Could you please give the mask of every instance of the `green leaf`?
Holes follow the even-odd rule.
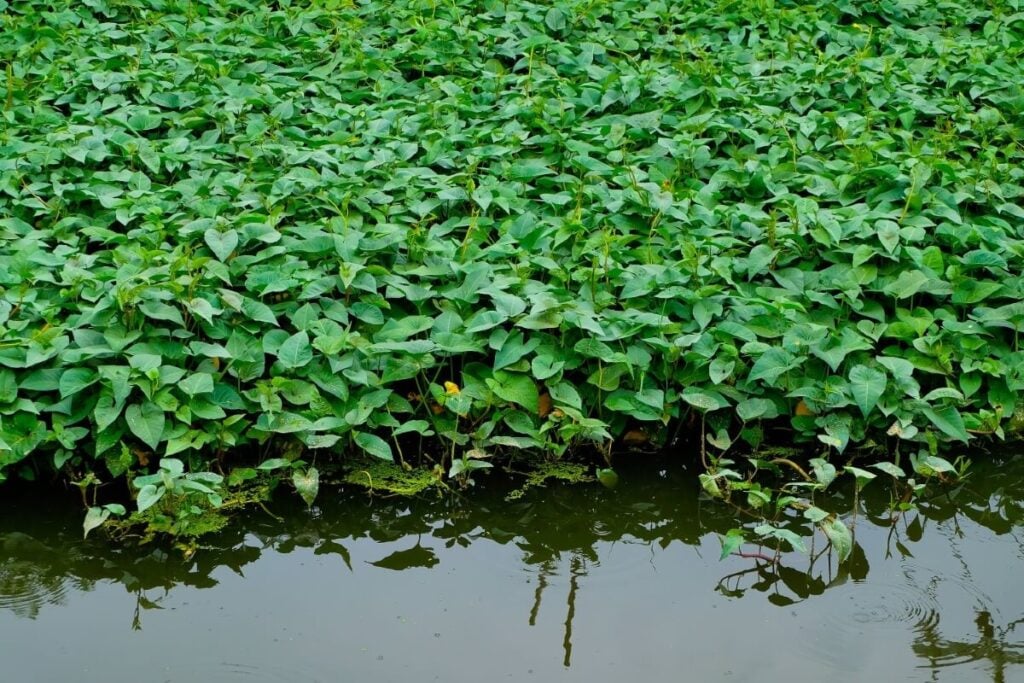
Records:
[[[154,484],[146,484],[140,489],[136,500],[139,513],[144,512],[158,502],[164,496],[166,489],[162,486],[158,486]]]
[[[862,487],[869,481],[877,477],[877,475],[861,468],[850,465],[844,466],[844,471],[854,475],[857,482],[858,487]]]
[[[923,476],[933,476],[936,474],[951,474],[956,472],[955,467],[945,459],[934,455],[927,454],[917,457],[913,457],[913,463],[915,471]]]
[[[885,390],[887,385],[886,375],[882,372],[864,365],[858,365],[851,368],[849,375],[850,390],[855,402],[865,417],[874,409]]]
[[[814,523],[819,523],[824,520],[829,516],[827,512],[813,505],[804,510],[803,514],[804,518]]]
[[[914,295],[920,291],[928,282],[930,278],[924,273],[918,270],[910,270],[901,272],[898,278],[883,289],[885,293],[898,299],[904,299]]]
[[[297,491],[308,506],[312,506],[319,490],[319,471],[314,467],[310,467],[304,472],[294,471],[292,481]]]
[[[549,392],[552,399],[555,403],[573,408],[577,410],[582,410],[582,398],[574,386],[570,383],[566,381],[562,381],[549,387]]]
[[[448,473],[449,478],[457,477],[466,472],[471,472],[475,470],[486,469],[493,467],[492,463],[465,458],[460,458],[453,460]]]
[[[762,524],[754,528],[754,532],[763,538],[775,538],[789,543],[792,548],[799,552],[807,552],[806,545],[801,537],[791,530],[775,527],[769,524]]]
[[[704,491],[713,498],[721,498],[723,495],[721,488],[718,483],[718,478],[717,476],[704,472],[699,474],[699,480]]]
[[[388,461],[393,461],[394,459],[391,447],[388,443],[381,438],[373,434],[362,432],[354,432],[354,441],[362,450],[375,457]]]
[[[720,561],[724,560],[736,552],[740,547],[744,541],[743,531],[739,529],[731,529],[724,535],[718,535],[721,546]]]
[[[613,468],[599,468],[596,473],[597,480],[606,488],[613,489],[619,485],[619,475]]]
[[[120,415],[124,405],[115,404],[113,397],[104,392],[99,397],[93,411],[93,415],[96,423],[96,429],[101,432],[115,422]]]
[[[756,276],[764,271],[777,257],[778,251],[764,244],[760,244],[751,249],[747,257],[746,270],[747,279],[751,280]]]
[[[184,462],[177,458],[165,457],[160,460],[159,465],[161,469],[166,471],[175,476],[184,474]]]
[[[414,433],[426,436],[431,436],[434,432],[431,430],[429,421],[423,420],[409,420],[404,422],[399,426],[394,428],[392,434],[396,436],[407,433]]]
[[[935,471],[941,473],[956,473],[956,468],[947,460],[938,456],[929,455],[922,459],[925,464]]]
[[[771,386],[783,374],[795,368],[797,364],[797,359],[793,354],[783,348],[773,347],[767,350],[757,359],[752,367],[748,377],[749,381],[756,381],[763,380]]]
[[[145,315],[153,320],[173,322],[181,327],[185,326],[180,310],[170,305],[154,301],[150,301],[140,305],[139,310]]]
[[[904,479],[906,476],[904,471],[895,464],[887,462],[882,462],[871,465],[871,466],[897,479]]]
[[[689,404],[697,408],[702,412],[710,412],[729,407],[729,404],[723,395],[716,391],[708,389],[700,389],[696,387],[687,387],[682,394],[682,398]]]
[[[101,507],[89,507],[83,522],[83,538],[87,537],[90,531],[102,525],[111,515],[110,511]]]
[[[543,159],[525,159],[512,165],[509,171],[509,175],[513,180],[528,181],[541,176],[555,174]]]
[[[230,229],[222,233],[216,229],[210,228],[204,234],[204,240],[219,261],[225,262],[238,246],[239,240],[239,236],[236,230]]]
[[[96,371],[90,368],[70,368],[61,374],[59,388],[61,398],[66,398],[75,395],[99,380],[99,376]]]
[[[343,436],[339,434],[305,434],[301,437],[303,442],[308,448],[313,449],[331,448],[337,444]]]
[[[531,413],[536,415],[539,411],[539,392],[533,379],[527,375],[515,373],[495,373],[495,378],[486,380],[487,384],[498,397],[506,401],[520,405],[527,409]]]
[[[722,383],[731,376],[736,364],[734,360],[717,358],[711,362],[709,369],[709,376],[712,383],[717,385]]]
[[[556,7],[551,7],[545,15],[545,23],[550,30],[555,31],[560,31],[566,28],[566,17],[564,12],[560,9]]]
[[[508,335],[501,347],[495,355],[494,364],[494,370],[498,370],[512,365],[536,349],[540,342],[536,337],[524,342],[523,333],[516,331]]]
[[[4,368],[0,368],[0,403],[10,403],[16,401],[18,390],[18,386],[17,377],[13,371]]]
[[[827,487],[835,480],[837,473],[835,466],[821,458],[814,458],[808,461],[812,465],[812,470],[818,483],[823,487]]]
[[[508,318],[497,311],[489,310],[482,310],[471,317],[466,323],[466,334],[475,334],[495,327],[505,322]]]
[[[270,471],[278,469],[292,466],[292,461],[284,458],[272,458],[262,462],[256,469],[262,471]]]
[[[266,323],[273,326],[277,326],[278,322],[271,309],[267,305],[253,299],[245,298],[242,302],[242,313],[253,321]]]
[[[888,253],[894,254],[900,242],[900,233],[899,226],[891,220],[881,220],[876,222],[875,226],[879,240]]]
[[[532,359],[531,367],[534,378],[542,381],[550,378],[561,372],[565,365],[565,361],[557,360],[552,356],[539,354]]]
[[[190,397],[207,393],[212,393],[214,389],[214,384],[212,376],[207,373],[194,373],[182,379],[178,384],[179,389]]]
[[[957,409],[951,405],[943,408],[936,409],[928,407],[922,409],[922,413],[930,420],[932,424],[949,437],[967,443],[970,437],[967,431],[962,417]]]
[[[834,447],[841,453],[845,450],[848,445],[850,436],[850,431],[852,420],[850,415],[844,411],[840,413],[830,413],[819,419],[818,422],[822,423],[826,432],[826,436],[818,435],[820,440]]]
[[[851,554],[853,546],[852,534],[846,525],[837,517],[832,517],[821,523],[820,527],[830,541],[837,554],[840,563],[844,562]]]
[[[736,409],[737,415],[745,422],[774,414],[774,405],[770,400],[761,398],[749,398],[737,404]]]
[[[125,419],[129,430],[151,449],[155,451],[163,437],[165,418],[163,409],[151,401],[147,401],[142,404],[130,404],[125,411]]]
[[[1003,284],[998,282],[990,282],[974,280],[966,280],[957,284],[952,297],[952,303],[959,305],[969,305],[978,303],[994,295],[1005,287]]]
[[[286,369],[302,367],[309,363],[313,358],[313,352],[307,332],[304,330],[287,338],[281,345],[277,351],[278,362]]]
[[[208,301],[202,298],[194,298],[187,301],[186,305],[193,316],[204,321],[212,326],[214,317],[220,312]]]
[[[256,478],[258,475],[256,468],[242,467],[237,467],[232,469],[226,480],[226,484],[228,488],[234,488],[246,482]]]

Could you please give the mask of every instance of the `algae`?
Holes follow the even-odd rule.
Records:
[[[589,468],[585,465],[579,463],[562,461],[538,460],[530,463],[530,469],[526,474],[524,484],[510,493],[504,498],[508,501],[519,499],[531,488],[544,486],[549,480],[553,480],[571,484],[588,483],[595,482],[595,478],[588,473]]]
[[[389,495],[414,496],[432,487],[446,488],[443,479],[443,471],[438,468],[431,469],[419,468],[405,468],[400,465],[383,461],[362,463],[346,473],[342,480],[345,483],[362,487],[373,493],[380,493]]]

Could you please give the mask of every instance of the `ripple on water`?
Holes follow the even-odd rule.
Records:
[[[947,666],[974,661],[980,658],[969,645],[977,640],[979,615],[998,614],[990,597],[965,578],[907,562],[901,567],[902,581],[899,576],[889,581],[873,578],[869,581],[850,583],[830,601],[820,603],[826,614],[815,626],[810,643],[810,656],[834,666],[843,665],[842,660],[858,650],[857,641],[867,637],[879,637],[879,628],[892,636],[892,630],[905,633],[916,653],[934,666]]]
[[[26,562],[4,561],[0,563],[0,610],[8,610],[23,618],[36,618],[44,606],[64,604],[69,590],[64,576],[43,573],[38,565]]]

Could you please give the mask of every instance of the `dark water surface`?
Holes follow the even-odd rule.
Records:
[[[6,490],[0,505],[0,662],[5,682],[254,681],[585,681],[589,683],[659,681],[1024,681],[1024,460],[1008,460],[976,466],[965,484],[890,522],[881,476],[854,518],[851,492],[818,501],[829,509],[850,511],[845,520],[855,527],[857,548],[851,561],[838,568],[833,554],[786,556],[778,567],[735,556],[720,562],[718,536],[736,523],[726,506],[700,500],[694,478],[673,465],[624,472],[619,488],[550,485],[510,502],[496,480],[464,500],[369,500],[365,494],[324,491],[311,513],[284,494],[270,506],[281,522],[258,510],[206,544],[189,562],[171,549],[111,547],[101,536],[81,541],[81,511],[70,503]],[[826,545],[818,533],[814,554]]]

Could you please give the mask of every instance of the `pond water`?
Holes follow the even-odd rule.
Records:
[[[22,682],[257,681],[614,681],[1024,681],[1024,592],[1019,587],[1024,566],[1024,460],[1008,458],[975,465],[970,479],[892,521],[881,476],[855,506],[852,492],[838,492],[819,504],[848,512],[846,522],[855,528],[856,548],[851,560],[839,567],[818,533],[813,550],[817,558],[791,553],[778,566],[736,556],[720,560],[719,535],[735,524],[728,506],[700,499],[694,475],[671,463],[623,468],[619,487],[549,485],[507,502],[507,486],[494,476],[464,498],[401,500],[325,490],[311,512],[282,494],[268,507],[281,521],[259,509],[210,540],[187,562],[173,548],[113,548],[101,535],[81,541],[81,510],[71,501],[6,490],[0,508],[0,652],[5,680]]]

